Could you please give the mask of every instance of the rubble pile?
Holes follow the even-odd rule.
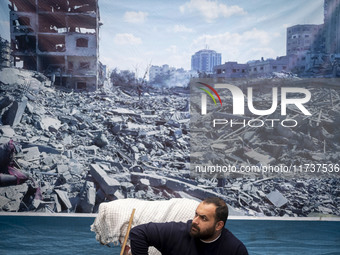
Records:
[[[113,91],[103,89],[94,93],[75,93],[51,88],[33,77],[36,73],[29,74],[25,71],[11,74],[7,68],[1,82],[0,101],[1,123],[0,129],[2,145],[6,145],[11,138],[20,150],[15,156],[15,167],[29,176],[30,180],[26,182],[24,188],[20,185],[0,188],[0,207],[6,211],[23,211],[27,210],[65,212],[94,212],[99,203],[106,200],[128,197],[151,199],[161,199],[179,196],[176,192],[162,188],[156,189],[144,186],[145,179],[132,183],[131,172],[149,172],[176,178],[183,175],[188,176],[189,148],[189,136],[188,91],[179,89],[175,92],[154,90],[146,91],[140,102],[136,91],[116,87]],[[13,196],[10,190],[17,190],[19,195]]]
[[[245,95],[245,102],[247,102],[247,88],[251,86],[255,94],[252,98],[255,109],[270,109],[272,105],[272,88],[291,87],[307,88],[313,96],[305,106],[311,113],[309,117],[289,103],[286,116],[281,116],[280,97],[277,111],[270,115],[261,116],[252,114],[246,106],[244,115],[233,116],[233,104],[232,95],[229,90],[217,90],[223,102],[223,107],[217,107],[212,104],[208,105],[207,115],[201,115],[201,93],[197,93],[191,101],[192,118],[191,124],[191,163],[204,170],[196,174],[197,177],[215,176],[217,182],[221,182],[217,186],[223,187],[224,193],[234,198],[228,201],[232,206],[250,209],[249,214],[301,216],[313,215],[318,213],[339,215],[339,194],[340,132],[338,128],[340,121],[340,92],[339,81],[335,79],[302,79],[295,77],[275,77],[249,80],[230,80],[226,83],[237,85]],[[255,169],[255,171],[242,172],[236,171],[225,174],[203,172],[210,168],[215,169],[234,165],[236,169]],[[280,166],[276,169],[290,169],[290,172],[268,171],[261,171],[264,166]],[[191,89],[194,93],[199,90],[195,81]],[[284,119],[293,119],[297,122],[288,122],[281,124]],[[223,184],[223,178],[227,178],[229,183]],[[201,166],[202,158],[205,166]],[[218,123],[214,128],[212,123]],[[206,181],[206,185],[211,185]],[[293,127],[288,126],[297,124]]]
[[[300,80],[284,83],[280,79],[276,81],[271,79],[269,83],[267,79],[249,83],[242,89],[246,90],[250,86],[258,90],[252,98],[257,109],[270,109],[272,102],[272,94],[271,87],[291,86],[302,87],[308,85],[308,89],[313,96],[311,100],[304,106],[311,112],[310,116],[304,114],[292,104],[287,104],[287,115],[283,116],[277,113],[280,109],[270,115],[257,116],[248,111],[244,115],[232,116],[232,100],[225,100],[224,106],[210,114],[205,115],[197,125],[215,139],[210,139],[207,146],[217,154],[223,153],[220,159],[224,165],[241,163],[266,164],[270,163],[299,166],[305,163],[340,163],[340,131],[337,127],[340,123],[340,88],[337,81]],[[199,133],[196,140],[195,131],[192,136],[194,144],[197,140],[201,147],[208,140]],[[214,119],[226,120],[230,122],[221,122],[209,133],[210,129],[203,126],[207,124],[211,126]],[[221,97],[227,98],[226,91],[221,91]],[[207,152],[202,157],[208,157],[213,153]],[[197,108],[201,107],[197,104],[192,106]],[[235,125],[230,124],[232,118]]]
[[[72,212],[96,212],[100,202],[124,198],[136,198],[152,200],[177,197],[202,199],[207,196],[221,196],[231,205],[232,214],[251,215],[272,215],[305,216],[317,213],[340,215],[339,209],[339,179],[328,179],[289,180],[260,176],[253,178],[231,178],[223,181],[213,178],[191,178],[189,167],[190,157],[189,122],[189,94],[187,90],[176,88],[163,91],[151,87],[139,100],[137,91],[120,87],[109,89],[105,88],[93,93],[77,93],[51,87],[49,81],[40,74],[33,72],[22,74],[6,70],[6,79],[0,73],[0,143],[4,148],[10,139],[14,140],[17,152],[14,157],[14,166],[30,178],[24,183],[0,188],[0,211]],[[247,140],[256,139],[263,141],[262,134],[250,129],[246,129],[236,135],[242,139],[234,140],[225,156],[226,160],[239,159],[246,160],[241,152]],[[289,157],[288,152],[283,143],[274,143],[275,138],[268,135],[267,142],[257,144],[256,152],[268,151],[267,146],[276,146],[285,151],[280,154],[282,160]],[[332,147],[327,143],[326,149],[331,157],[339,157],[336,151],[337,145],[334,140]],[[328,111],[328,116],[320,119],[319,124],[323,125],[324,120],[333,119]],[[293,144],[295,149],[295,153],[300,153],[298,144]],[[326,126],[325,129],[331,135],[335,135],[336,129],[332,133]],[[212,145],[210,149],[220,152],[218,148]],[[336,106],[338,98],[334,98],[333,102]]]
[[[228,203],[235,208],[243,208],[247,211],[246,215],[269,216],[291,216],[289,217],[304,216],[339,215],[339,199],[340,191],[339,186],[340,182],[338,178],[316,179],[318,178],[298,179],[290,179],[268,177],[264,178],[249,179],[246,181],[242,178],[238,178],[225,186],[224,191],[228,197],[234,197]]]

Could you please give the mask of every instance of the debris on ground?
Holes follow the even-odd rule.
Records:
[[[130,90],[122,87],[106,88],[91,93],[85,92],[77,93],[60,88],[51,88],[48,81],[43,75],[33,72],[16,69],[12,72],[5,68],[0,72],[0,143],[5,146],[11,139],[18,148],[13,159],[13,166],[27,177],[24,183],[0,187],[0,211],[70,212],[89,213],[97,212],[100,202],[124,198],[137,198],[147,200],[156,200],[176,198],[187,198],[202,199],[208,196],[221,196],[239,215],[298,216],[307,216],[312,213],[321,213],[339,215],[339,178],[320,179],[312,178],[304,180],[259,177],[249,178],[232,178],[225,180],[201,178],[192,178],[190,174],[190,138],[189,89],[177,88],[162,89],[152,88],[140,98],[136,90]],[[340,161],[336,140],[340,135],[332,123],[340,121],[336,108],[332,111],[322,112],[319,118],[301,121],[310,126],[310,137],[305,137],[298,132],[285,128],[280,131],[280,136],[268,130],[266,142],[260,143],[256,147],[243,152],[244,145],[250,141],[258,139],[264,135],[249,128],[242,131],[233,131],[239,138],[230,148],[224,160],[256,161],[260,155],[269,162],[289,159],[290,154],[297,153],[309,158],[319,158],[320,154],[311,150],[303,151],[300,147],[315,147],[325,143],[329,159]],[[319,94],[320,100],[313,103],[316,107],[323,104],[320,98],[329,96],[329,89],[325,89],[327,95]],[[333,93],[332,104],[337,107],[340,100],[339,94]],[[321,133],[312,129],[316,124],[324,127]],[[211,146],[212,150],[221,151],[221,146]],[[1,155],[0,160],[6,160],[6,156]],[[287,150],[287,145],[294,149]]]

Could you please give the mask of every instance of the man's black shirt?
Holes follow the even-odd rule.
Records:
[[[154,246],[164,255],[233,255],[248,255],[247,250],[243,243],[239,240],[226,228],[223,229],[220,237],[215,241],[211,243],[205,243],[198,239],[193,237],[190,234],[191,220],[186,223],[181,222],[153,223],[143,224],[133,228],[130,233],[131,249],[133,255],[148,255],[148,246]]]

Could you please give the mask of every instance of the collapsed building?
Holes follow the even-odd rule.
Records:
[[[248,62],[249,68],[249,76],[260,76],[264,74],[267,74],[277,72],[285,72],[289,69],[287,68],[288,64],[288,59],[285,55],[280,57],[275,58],[277,59],[268,59],[264,60],[263,57],[261,60],[253,61]]]
[[[100,17],[99,13],[98,0],[55,0],[51,1],[33,0],[10,0],[10,24],[11,44],[12,54],[14,58],[14,66],[30,70],[34,70],[44,74],[51,79],[53,85],[61,86],[72,89],[93,91],[97,89],[101,84],[100,74],[102,73],[98,60],[99,52],[99,37]]]
[[[212,77],[219,78],[237,78],[256,77],[267,76],[267,75],[279,72],[288,72],[288,57],[282,56],[275,59],[266,59],[265,61],[263,57],[261,60],[250,61],[246,64],[242,64],[235,62],[225,62],[225,64],[214,66],[214,76]]]
[[[236,62],[227,62],[221,65],[215,65],[213,69],[213,75],[210,77],[219,78],[233,78],[256,77],[269,77],[272,75],[276,76],[280,72],[286,74],[289,72],[304,77],[340,77],[340,0],[324,0],[324,24],[297,24],[287,28],[286,39],[286,55],[277,57],[276,59],[265,59],[249,61],[245,64],[241,64]]]
[[[232,62],[228,61],[230,62],[225,62],[225,64],[215,66],[214,68],[214,72],[217,78],[239,78],[246,77],[248,74],[248,65],[246,64],[240,64],[236,62]]]
[[[11,62],[10,49],[10,43],[6,40],[0,37],[0,66],[3,67],[9,67]]]
[[[319,25],[307,24],[301,24],[292,26],[287,28],[286,54],[289,59],[289,69],[295,73],[306,76],[325,76],[336,77],[340,75],[339,62],[340,64],[340,17],[339,19],[340,4],[340,0],[324,0],[324,23]]]

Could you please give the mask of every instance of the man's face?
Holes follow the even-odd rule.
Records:
[[[194,219],[193,219],[190,231],[190,235],[196,238],[198,238],[205,241],[209,241],[214,240],[217,236],[215,217],[216,206],[213,204],[208,204],[201,202],[198,206],[196,210]]]

